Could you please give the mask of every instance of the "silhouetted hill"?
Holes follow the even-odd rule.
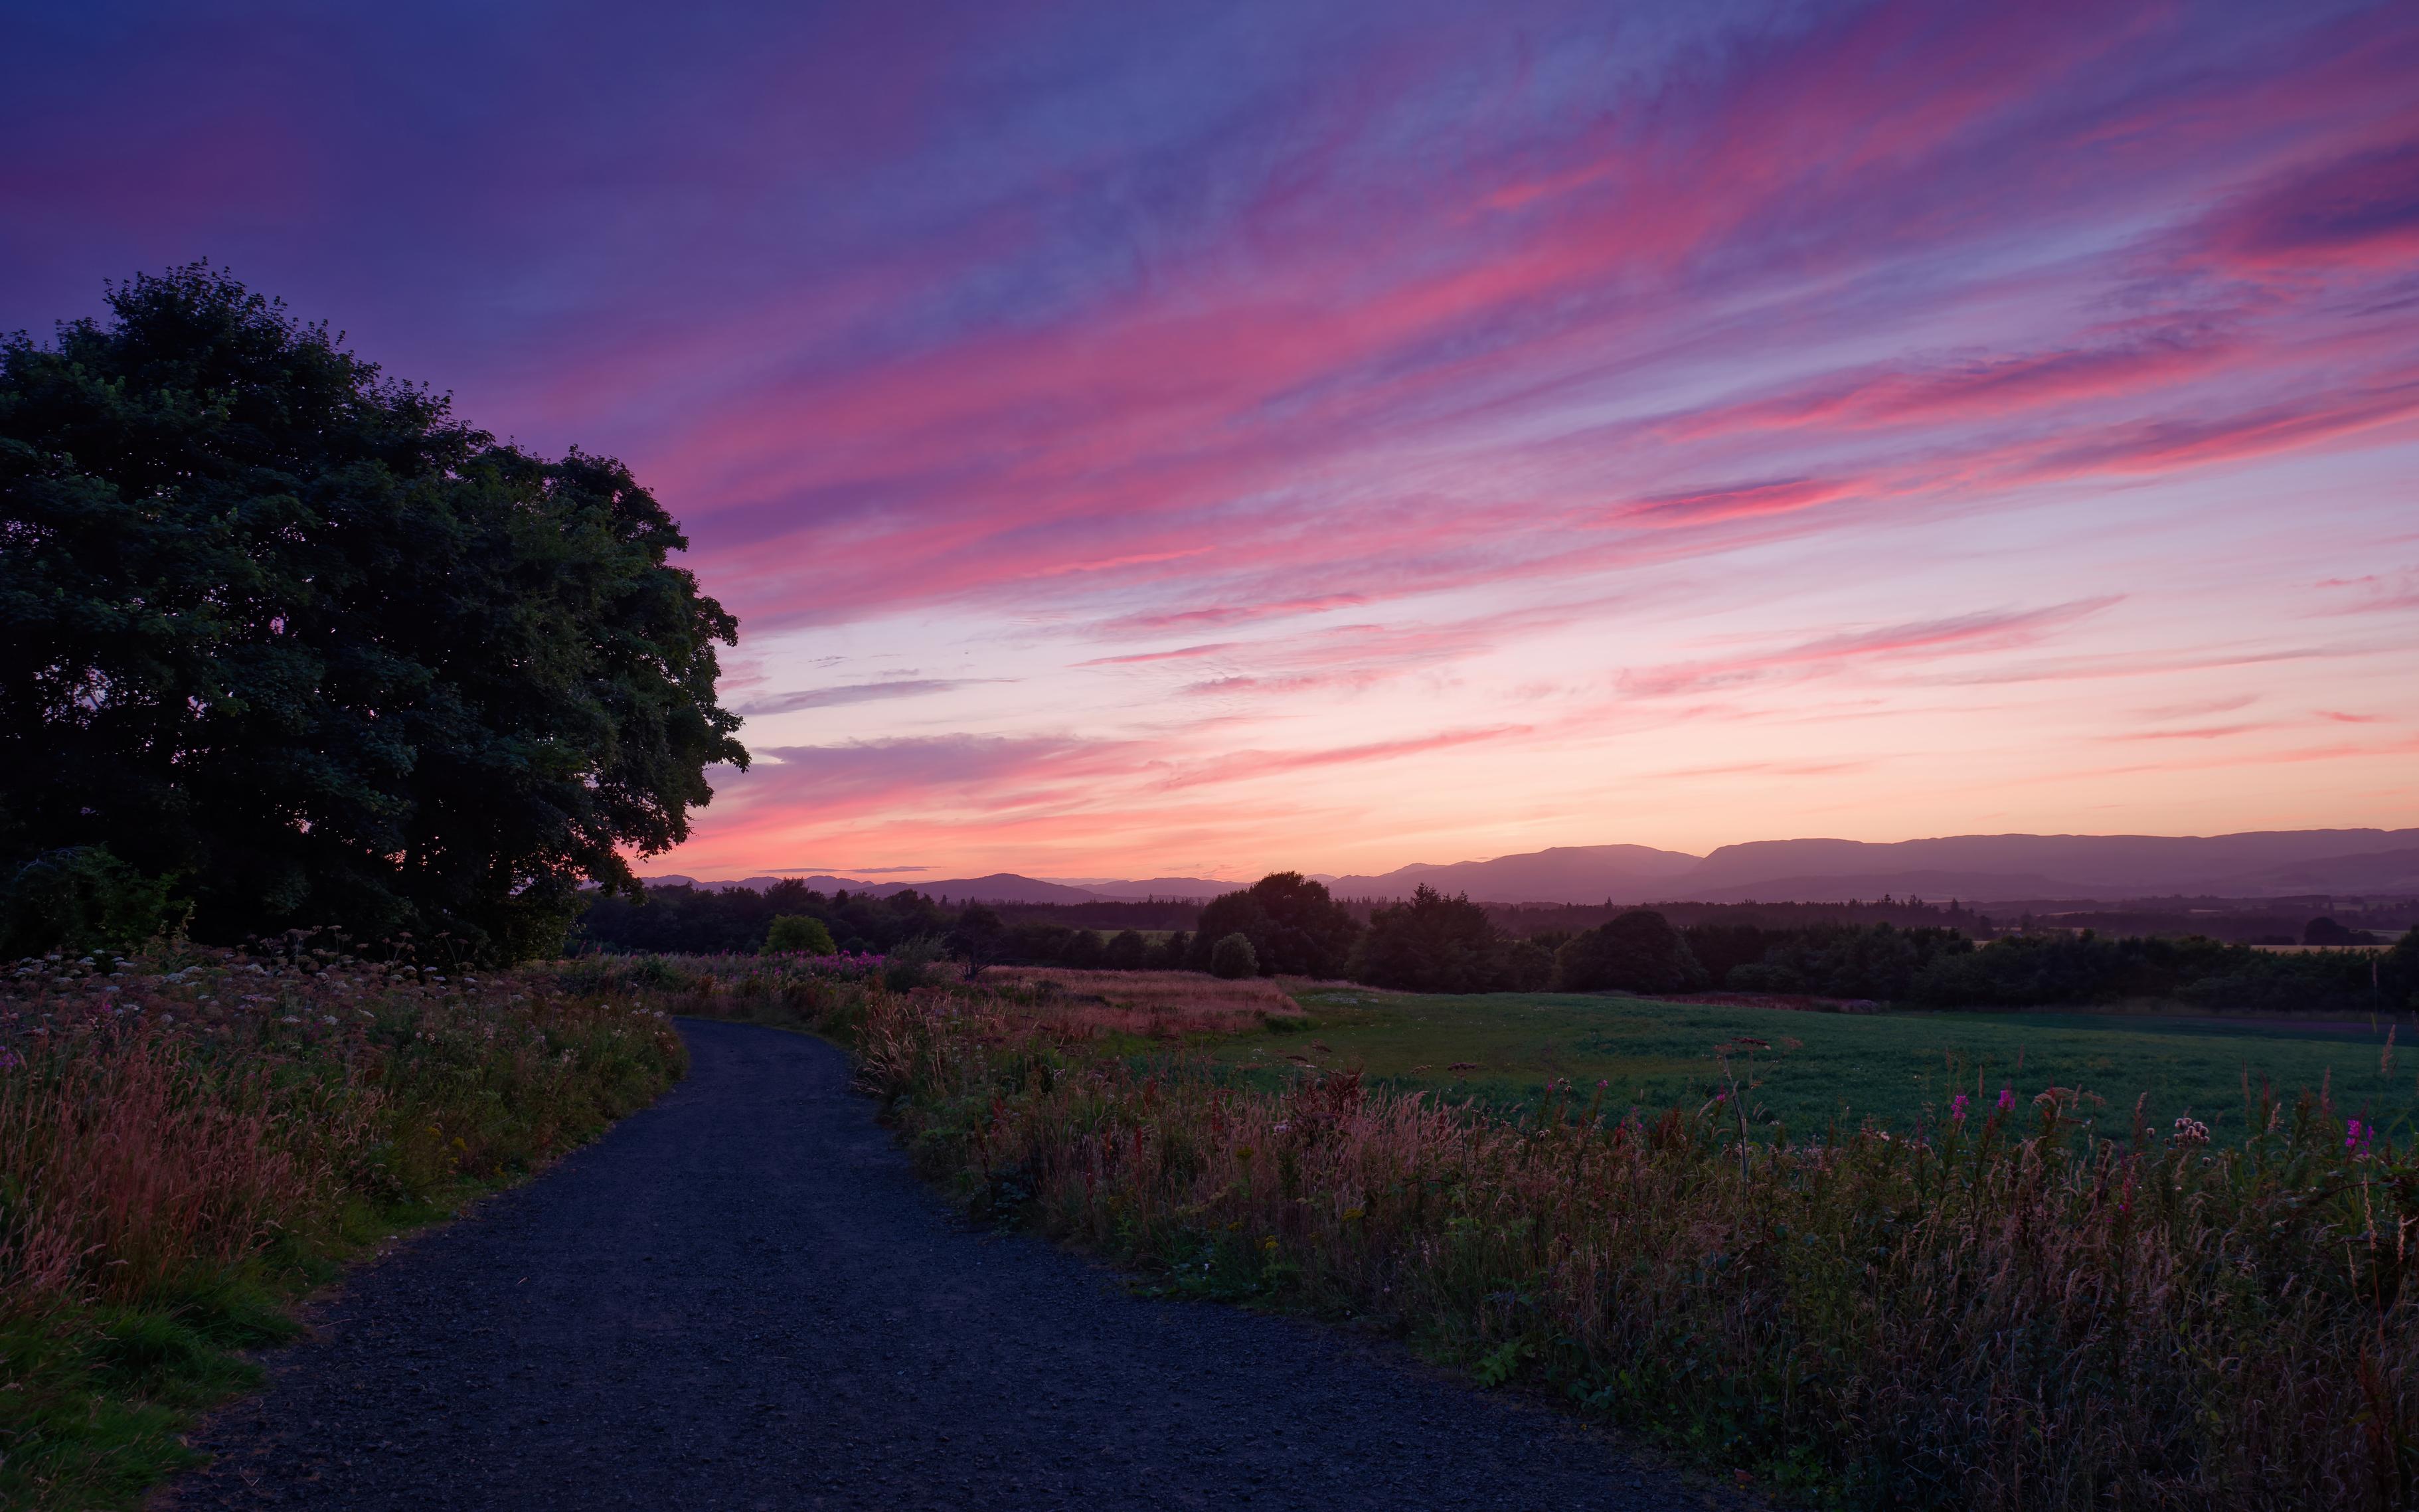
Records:
[[[1420,883],[1489,903],[1707,902],[1831,902],[1892,895],[1991,903],[2204,895],[2233,898],[2419,893],[2419,828],[2250,832],[2211,837],[2032,835],[1954,836],[1886,843],[1824,839],[1756,841],[1720,847],[1706,856],[1628,844],[1562,847],[1452,864],[1418,863],[1378,875],[1320,876],[1339,898],[1407,897]],[[977,878],[873,883],[821,874],[802,879],[814,889],[886,896],[910,888],[932,896],[997,903],[1067,903],[1154,897],[1208,899],[1240,884],[1175,876],[1072,886],[1001,872]],[[778,878],[754,877],[731,886],[765,888]],[[688,882],[685,876],[648,878],[657,884]]]
[[[1412,864],[1380,875],[1339,875],[1328,883],[1332,893],[1347,898],[1407,896],[1422,883],[1448,894],[1468,893],[1474,901],[1599,903],[1609,897],[1664,896],[1659,887],[1693,872],[1701,859],[1687,854],[1627,844],[1553,848],[1486,860],[1445,864]]]

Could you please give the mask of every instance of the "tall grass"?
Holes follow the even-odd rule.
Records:
[[[926,1169],[956,1183],[968,1202],[1153,1271],[1179,1290],[1266,1299],[1379,1319],[1468,1364],[1489,1383],[1527,1379],[1714,1458],[1846,1505],[2013,1508],[2408,1507],[2419,1453],[2419,1330],[2405,1283],[2419,1205],[2419,1163],[2336,1116],[2320,1093],[2287,1103],[2252,1095],[2255,1135],[2222,1149],[2191,1122],[2105,1136],[2080,1123],[2073,1093],[1984,1090],[1918,1138],[1852,1128],[1781,1149],[1759,1142],[1729,1095],[1703,1108],[1616,1117],[1589,1092],[1559,1088],[1541,1113],[1516,1122],[1364,1087],[1352,1073],[1305,1074],[1281,1093],[1246,1089],[1208,1065],[1120,1035],[1096,1008],[959,993],[888,994],[869,983],[829,993],[807,1016],[854,1035],[865,1087],[882,1097]]]
[[[292,939],[261,955],[193,950],[164,958],[21,961],[0,983],[0,1500],[78,1504],[121,1499],[185,1457],[173,1437],[181,1413],[248,1379],[228,1350],[284,1332],[283,1302],[359,1244],[438,1211],[469,1190],[532,1168],[656,1095],[685,1066],[682,1044],[660,1011],[566,991],[546,973],[457,976]]]

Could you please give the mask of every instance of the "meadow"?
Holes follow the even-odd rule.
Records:
[[[1290,983],[1313,1033],[1274,1033],[1226,1041],[1204,1051],[1215,1062],[1253,1073],[1261,1087],[1302,1065],[1358,1071],[1376,1085],[1469,1099],[1500,1110],[1535,1104],[1549,1081],[1605,1088],[1610,1104],[1652,1110],[1700,1104],[1736,1079],[1756,1081],[1749,1107],[1762,1110],[1767,1136],[1818,1137],[1835,1122],[1852,1127],[1868,1117],[1902,1133],[1938,1123],[1958,1094],[1986,1102],[2011,1088],[2026,1101],[2050,1086],[2089,1094],[2085,1116],[2129,1125],[2138,1102],[2146,1119],[2164,1126],[2189,1116],[2225,1138],[2240,1137],[2261,1092],[2321,1094],[2342,1115],[2397,1131],[2419,1124],[2419,1046],[2408,1026],[2118,1013],[1973,1012],[1833,1013],[1596,995],[1504,994],[1460,996],[1392,994],[1340,983]]]
[[[1418,1016],[1438,999],[1381,1003],[1341,984],[1297,984],[1312,1012],[1252,1016],[1172,995],[1149,1011],[1068,985],[932,983],[912,992],[731,961],[583,965],[683,1011],[785,1024],[840,1039],[917,1165],[982,1220],[1027,1227],[1132,1267],[1146,1291],[1297,1309],[1391,1333],[1489,1387],[1525,1384],[1819,1505],[1997,1509],[2409,1507],[2419,1495],[2419,1316],[2405,1239],[2419,1218],[2419,1169],[2409,1148],[2310,1097],[2258,1096],[2250,1131],[2230,1143],[2189,1117],[2155,1125],[2099,1116],[2069,1090],[1973,1101],[1918,1133],[1865,1124],[1779,1144],[1726,1098],[1631,1110],[1573,1076],[1520,1108],[1376,1084],[1342,1061],[1348,1035],[1405,1054],[1537,1044],[1540,1011],[1607,1011],[1613,1001],[1460,1003],[1459,1040]],[[1689,1005],[1634,1004],[1630,1011],[1698,1033],[1765,1026]],[[1904,1028],[1879,1018],[1842,1017],[1838,1034]]]

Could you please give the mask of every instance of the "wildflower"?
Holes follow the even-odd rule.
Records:
[[[2003,1088],[1997,1101],[1997,1110],[2003,1114],[2012,1109],[2015,1100],[2011,1086]]]
[[[0,1047],[0,1072],[13,1071],[22,1067],[23,1062],[11,1048]]]
[[[2364,1125],[2362,1120],[2355,1119],[2348,1121],[2345,1147],[2349,1149],[2365,1151],[2373,1135],[2373,1127]]]
[[[2191,1146],[2205,1145],[2210,1142],[2210,1132],[2207,1125],[2187,1116],[2178,1118],[2174,1122],[2171,1142],[2180,1146]]]
[[[1966,1116],[1966,1109],[1969,1100],[1964,1094],[1960,1093],[1953,1096],[1950,1117],[1952,1120],[1963,1123]]]

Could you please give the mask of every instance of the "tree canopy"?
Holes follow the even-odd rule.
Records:
[[[1425,993],[1474,993],[1537,989],[1546,986],[1553,963],[1540,947],[1502,937],[1482,907],[1462,895],[1450,898],[1424,883],[1415,887],[1412,899],[1376,910],[1352,964],[1355,979],[1374,985]]]
[[[668,558],[687,545],[673,519],[618,460],[578,452],[542,458],[455,419],[446,397],[397,380],[223,272],[198,264],[112,288],[107,319],[66,322],[47,347],[18,333],[0,345],[0,878],[64,851],[97,848],[146,876],[176,879],[198,937],[223,940],[300,924],[336,924],[366,937],[452,930],[483,955],[522,956],[558,942],[585,882],[636,891],[626,856],[660,853],[688,835],[688,811],[711,798],[706,766],[747,764],[734,717],[716,703],[716,641],[735,643],[736,621]]]
[[[1707,984],[1708,975],[1694,956],[1687,940],[1659,912],[1635,908],[1618,915],[1595,930],[1582,932],[1562,946],[1556,956],[1556,987],[1567,991],[1623,990],[1648,993],[1694,990]]]
[[[1210,952],[1227,934],[1241,933],[1251,941],[1258,973],[1333,978],[1343,972],[1360,931],[1360,924],[1344,905],[1333,900],[1324,885],[1292,871],[1268,874],[1249,888],[1220,896],[1204,906],[1196,931],[1194,969],[1211,969]]]

